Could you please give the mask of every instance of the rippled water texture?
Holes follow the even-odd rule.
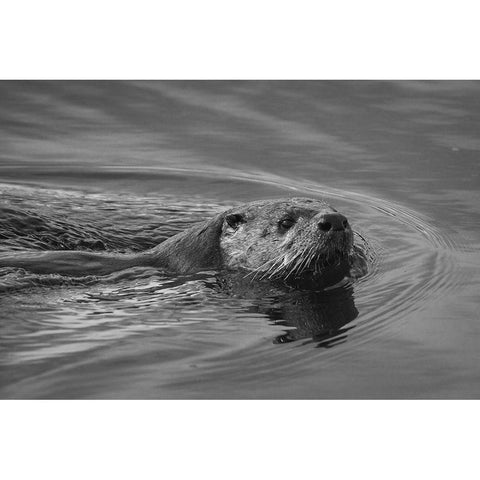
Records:
[[[324,292],[280,291],[265,285],[235,284],[215,271],[180,277],[150,268],[133,268],[101,277],[32,274],[28,269],[0,268],[0,398],[478,398],[480,394],[479,226],[480,82],[0,82],[0,258],[16,252],[58,249],[129,253],[146,250],[185,228],[231,206],[255,199],[305,196],[324,199],[347,215],[356,233],[355,242],[369,264],[368,273]]]

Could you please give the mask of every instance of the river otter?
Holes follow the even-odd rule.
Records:
[[[171,237],[152,249],[138,254],[114,255],[76,251],[56,251],[32,253],[16,253],[0,259],[0,267],[20,267],[36,273],[56,273],[74,276],[102,275],[137,266],[155,267],[182,274],[194,273],[203,270],[224,270],[242,272],[253,279],[279,279],[287,281],[312,280],[318,282],[333,273],[332,281],[341,279],[348,269],[348,261],[353,245],[353,233],[346,217],[322,201],[305,198],[286,199],[257,201],[238,206],[216,215],[211,219]]]

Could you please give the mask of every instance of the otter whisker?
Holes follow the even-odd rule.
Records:
[[[287,278],[292,274],[296,272],[300,272],[302,265],[308,258],[308,251],[312,248],[308,246],[303,249],[303,250],[299,251],[298,255],[294,258],[296,258],[296,263],[285,278]]]
[[[316,250],[316,245],[312,245],[306,248],[305,248],[302,254],[303,257],[298,266],[298,275],[300,275],[310,264],[314,256],[314,250]]]
[[[281,267],[283,263],[285,254],[283,253],[280,254],[280,255],[275,258],[273,263],[269,269],[265,272],[265,276],[266,275],[273,269],[275,271],[281,268]],[[282,262],[278,262],[281,260],[283,260]]]
[[[289,278],[287,277],[294,272],[297,264],[303,253],[302,249],[294,255],[286,262],[284,261],[281,265],[279,269],[274,273],[278,273],[282,271],[289,271],[289,272],[285,278]],[[295,263],[293,267],[294,268],[289,268],[289,266],[294,263]]]
[[[270,263],[274,263],[273,264],[270,268],[272,268],[276,261],[282,258],[283,258],[284,254],[282,253],[276,257],[268,260],[253,270],[253,271],[246,275],[247,276],[253,273],[257,272],[257,273],[265,266]]]
[[[276,264],[271,267],[266,273],[267,275],[268,273],[268,278],[272,278],[274,277],[281,272],[285,270],[285,259],[283,254],[282,257],[283,261]],[[272,270],[271,272],[272,268],[274,268],[273,271]],[[288,265],[289,261],[287,264]]]
[[[318,246],[316,245],[311,245],[305,257],[305,261],[302,268],[302,271],[309,267],[311,265],[312,261],[316,256],[318,248]]]
[[[253,274],[252,281],[256,278],[258,274],[262,272],[262,274],[260,277],[260,279],[266,278],[265,277],[271,269],[276,267],[277,265],[277,261],[283,259],[285,253],[281,253],[276,257],[265,262],[254,270],[253,271],[248,273],[244,278],[248,277],[251,274]],[[264,272],[263,273],[261,269],[269,263],[273,263],[272,264],[268,270]]]
[[[285,279],[294,274],[300,275],[301,272],[308,266],[309,262],[313,256],[313,252],[317,247],[314,245],[307,246],[300,250],[298,252],[295,256],[290,263],[294,263],[292,262],[295,261],[295,263],[286,276]]]
[[[308,255],[308,252],[310,249],[312,247],[307,245],[300,253],[298,256],[297,262],[293,268],[295,270],[299,269],[301,266],[305,261]]]
[[[301,262],[302,261],[301,256],[302,251],[299,254],[295,256],[295,261],[296,259],[295,265],[291,268],[289,272],[286,276],[285,279],[286,279],[295,272],[298,265],[299,261]]]

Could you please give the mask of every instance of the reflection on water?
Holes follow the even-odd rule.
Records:
[[[360,264],[351,278],[326,291],[314,292],[228,278],[211,271],[178,278],[149,268],[134,268],[102,277],[39,276],[22,269],[0,268],[0,365],[0,397],[111,398],[275,398],[478,397],[478,350],[480,330],[478,307],[480,224],[478,149],[480,83],[473,82],[0,82],[2,150],[0,154],[0,256],[17,251],[62,249],[129,253],[148,249],[190,225],[245,200],[302,195],[325,199],[348,216],[356,232],[355,241],[362,258],[369,259],[367,272]]]

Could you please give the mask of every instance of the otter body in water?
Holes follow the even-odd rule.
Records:
[[[102,275],[137,266],[155,267],[182,274],[192,273],[203,270],[226,270],[244,273],[254,279],[264,278],[297,281],[306,279],[316,281],[333,274],[332,281],[337,277],[339,281],[348,270],[349,257],[353,246],[353,233],[346,218],[323,201],[305,198],[291,198],[275,200],[257,201],[235,207],[217,215],[213,218],[171,237],[152,249],[138,254],[124,255],[112,255],[75,251],[54,251],[12,255],[0,259],[0,267],[21,267],[36,273],[56,273],[74,276]]]

